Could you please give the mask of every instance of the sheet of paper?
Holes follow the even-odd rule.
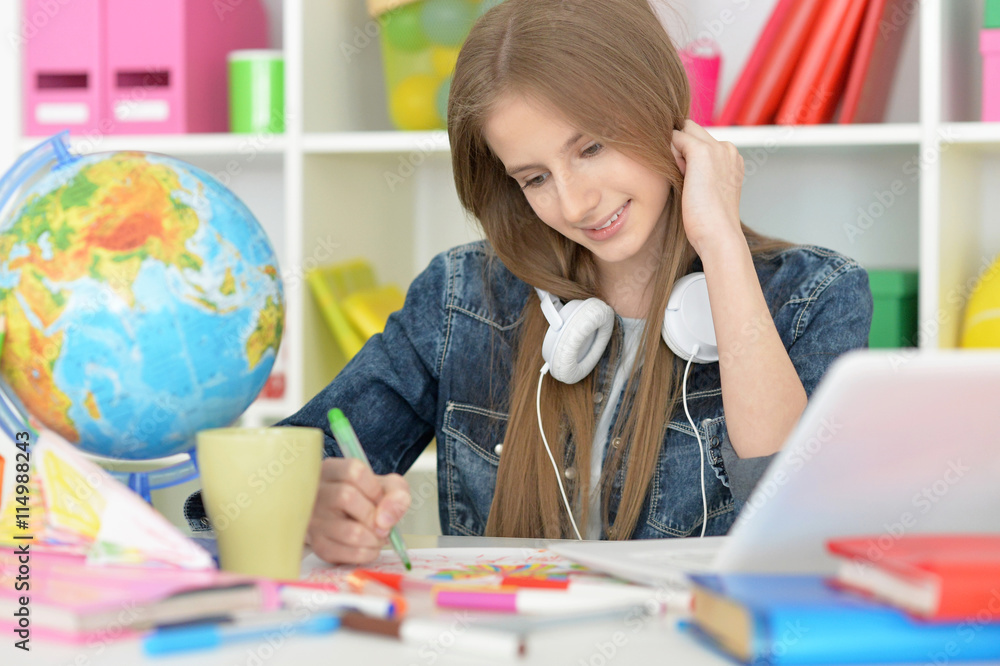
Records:
[[[27,528],[17,528],[10,506],[5,506],[0,522],[0,543],[13,543],[12,535],[19,533],[33,534],[33,548],[84,554],[89,562],[104,564],[155,564],[190,569],[214,569],[212,555],[196,544],[141,498],[83,455],[78,450],[51,431],[43,431],[31,448],[32,468],[30,475],[30,519]]]
[[[572,572],[580,574],[586,571],[585,567],[545,549],[507,548],[428,548],[424,549],[407,549],[413,568],[408,573],[397,555],[391,550],[383,550],[374,562],[364,565],[363,568],[383,572],[405,574],[411,577],[443,582],[472,581],[485,583],[494,582],[505,575],[565,576]],[[347,575],[356,567],[345,565],[330,565],[311,552],[303,561],[300,577],[309,580],[345,584]]]

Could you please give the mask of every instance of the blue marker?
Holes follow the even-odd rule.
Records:
[[[301,618],[301,611],[273,611],[253,614],[245,617],[235,616],[229,621],[216,624],[200,624],[161,628],[147,636],[143,642],[143,649],[146,655],[154,656],[214,648],[228,643],[260,639],[276,634],[284,638],[298,634],[320,634],[332,632],[340,626],[340,616],[328,613],[320,613]]]

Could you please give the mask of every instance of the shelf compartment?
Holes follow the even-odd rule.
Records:
[[[281,154],[288,148],[285,135],[255,134],[206,133],[200,134],[124,135],[73,136],[70,141],[73,151],[82,154],[135,150],[167,154],[180,157],[191,156],[246,156],[254,154]],[[21,140],[20,148],[23,153],[48,137],[28,137]]]
[[[894,124],[783,126],[733,127],[706,127],[708,131],[719,140],[732,142],[739,147],[847,147],[869,147],[907,145],[917,146],[922,138],[920,125],[913,123]],[[326,154],[411,153],[426,154],[450,152],[446,130],[422,132],[379,131],[359,132],[306,133],[302,138],[302,148],[305,153],[316,155]]]
[[[308,154],[339,154],[394,153],[450,153],[447,132],[442,130],[420,132],[385,131],[320,133],[304,134],[302,142],[303,151]]]

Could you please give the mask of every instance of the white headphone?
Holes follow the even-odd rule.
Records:
[[[549,328],[543,340],[542,351],[544,362],[540,372],[536,397],[536,412],[539,428],[547,454],[552,464],[571,525],[578,539],[582,539],[562,483],[560,471],[545,437],[540,411],[540,396],[542,380],[547,372],[558,381],[570,384],[578,382],[592,371],[603,354],[611,335],[615,313],[611,307],[599,299],[573,300],[563,305],[556,297],[536,287]],[[704,272],[698,272],[683,276],[676,282],[669,298],[661,331],[662,339],[676,355],[687,362],[682,384],[684,411],[699,443],[703,518],[701,536],[704,536],[707,523],[707,500],[704,476],[704,448],[687,406],[686,384],[691,362],[712,363],[720,360]]]
[[[550,325],[543,340],[542,355],[550,373],[557,380],[570,384],[578,382],[592,371],[603,354],[611,335],[615,313],[611,307],[599,299],[573,300],[563,305],[558,299],[542,289],[536,288],[543,312]],[[665,309],[661,335],[668,347],[680,358],[698,363],[713,363],[719,360],[717,344],[704,273],[698,272],[683,276],[675,284]]]

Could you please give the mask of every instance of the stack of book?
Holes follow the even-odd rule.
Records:
[[[906,0],[777,0],[776,5],[716,121],[715,125],[759,125],[772,124],[795,125],[830,123],[836,118],[839,123],[861,123],[882,122],[906,28],[916,10],[916,3]]]
[[[30,556],[30,575],[23,575],[23,564],[13,552],[0,553],[0,601],[0,627],[8,634],[19,627],[21,617],[30,618],[31,635],[45,641],[81,643],[130,637],[154,627],[177,623],[208,620],[237,611],[266,610],[275,606],[273,586],[270,582],[211,569],[193,570],[163,567],[109,565],[105,566],[88,565],[84,556],[62,553],[32,552]]]
[[[836,576],[764,574],[693,575],[692,632],[711,646],[750,664],[944,663],[1000,659],[1000,535],[936,535],[889,537],[885,535],[831,541],[827,548],[843,562]]]

